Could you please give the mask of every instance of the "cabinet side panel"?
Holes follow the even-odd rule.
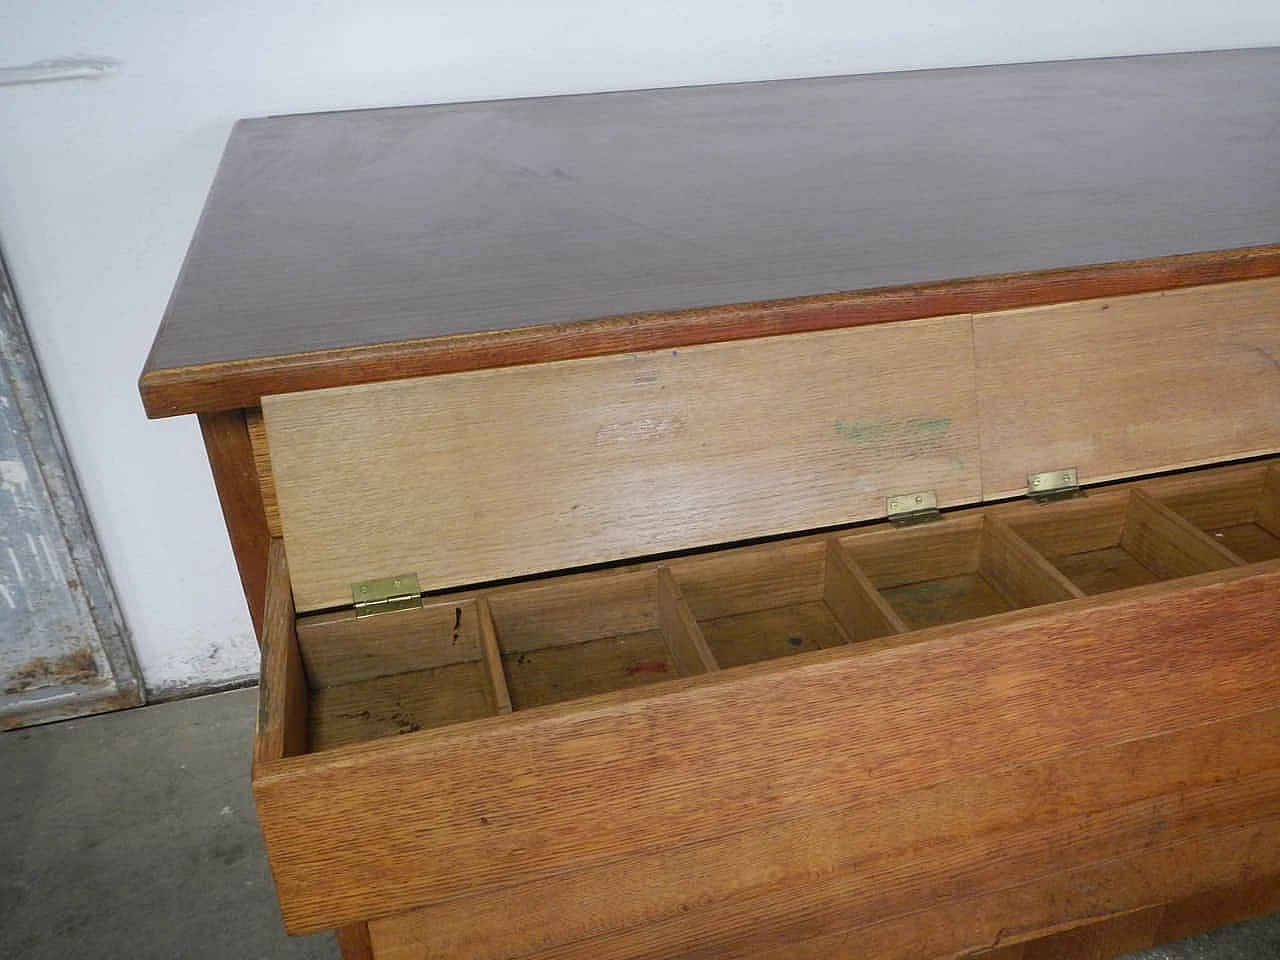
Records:
[[[980,403],[983,497],[989,500],[1025,493],[1028,473],[1074,466],[1085,484],[1231,459],[1274,453],[1280,446],[1280,278],[1266,279],[977,315],[974,319],[974,345]]]
[[[263,408],[298,609],[309,610],[349,602],[351,582],[413,570],[424,589],[475,583],[883,516],[885,496],[931,487],[945,506],[974,501],[979,494],[971,325],[967,316],[499,369],[267,398]]]

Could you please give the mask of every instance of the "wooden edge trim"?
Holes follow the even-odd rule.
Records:
[[[997,515],[986,514],[982,535],[983,547],[980,553],[979,566],[997,588],[1016,606],[1027,606],[1080,598],[1086,595],[1045,557],[1028,543]]]
[[[1131,490],[1128,512],[1121,538],[1121,546],[1162,577],[1176,577],[1207,570],[1225,569],[1245,565],[1244,560],[1138,486]],[[1138,531],[1147,528],[1156,539],[1147,541]]]
[[[234,409],[213,413],[201,413],[199,420],[212,474],[245,596],[257,636],[262,636],[266,589],[268,548],[271,540],[268,530],[251,440],[244,410]]]
[[[689,608],[676,579],[667,566],[660,566],[657,571],[658,584],[657,589],[658,618],[669,649],[675,661],[679,675],[683,677],[718,671],[720,666],[704,637],[699,624]]]
[[[485,670],[495,709],[498,714],[510,714],[513,708],[502,660],[495,623],[487,599],[481,594],[474,600],[479,626],[480,647]]]
[[[909,628],[876,588],[858,563],[845,551],[836,537],[829,537],[827,541],[823,590],[825,603],[838,620],[852,641],[856,642],[907,633]]]
[[[271,537],[278,538],[283,535],[264,420],[260,408],[254,407],[245,411],[246,424],[250,439],[268,531]]]
[[[939,316],[985,312],[1260,278],[1280,274],[1280,244],[1168,257],[928,283],[775,301],[765,301],[653,314],[610,317],[528,328],[366,345],[322,351],[158,369],[148,365],[140,377],[139,388],[147,415],[152,418],[259,405],[262,396],[453,372],[699,344]]]
[[[259,707],[253,761],[255,766],[307,752],[308,687],[295,630],[295,613],[289,584],[287,562],[282,540],[274,539],[269,546],[265,613],[262,640],[259,692]]]

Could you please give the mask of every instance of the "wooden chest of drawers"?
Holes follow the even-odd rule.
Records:
[[[264,653],[254,785],[285,922],[293,933],[338,927],[347,957],[1093,957],[1121,952],[1279,906],[1280,899],[1280,304],[1280,154],[1272,109],[1280,52],[1268,50],[730,86],[266,119],[236,127],[141,385],[151,415],[197,412]],[[1054,490],[1070,471],[1086,491]]]

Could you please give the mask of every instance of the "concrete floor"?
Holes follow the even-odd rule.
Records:
[[[8,960],[63,960],[88,956],[104,960],[252,960],[256,958],[338,958],[331,935],[292,939],[282,934],[248,784],[248,761],[256,704],[256,690],[242,690],[0,735],[0,958]],[[1280,958],[1279,915],[1134,956],[1155,960],[1263,960]]]

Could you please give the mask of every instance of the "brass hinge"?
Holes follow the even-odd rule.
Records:
[[[1076,467],[1072,467],[1032,474],[1028,476],[1028,485],[1027,496],[1038,503],[1047,503],[1084,496],[1079,486],[1078,473]]]
[[[370,580],[352,584],[352,594],[357,618],[422,607],[422,599],[417,574],[403,574],[396,576]]]
[[[896,526],[900,527],[941,520],[935,491],[930,490],[913,493],[893,496],[886,498],[887,518]]]

